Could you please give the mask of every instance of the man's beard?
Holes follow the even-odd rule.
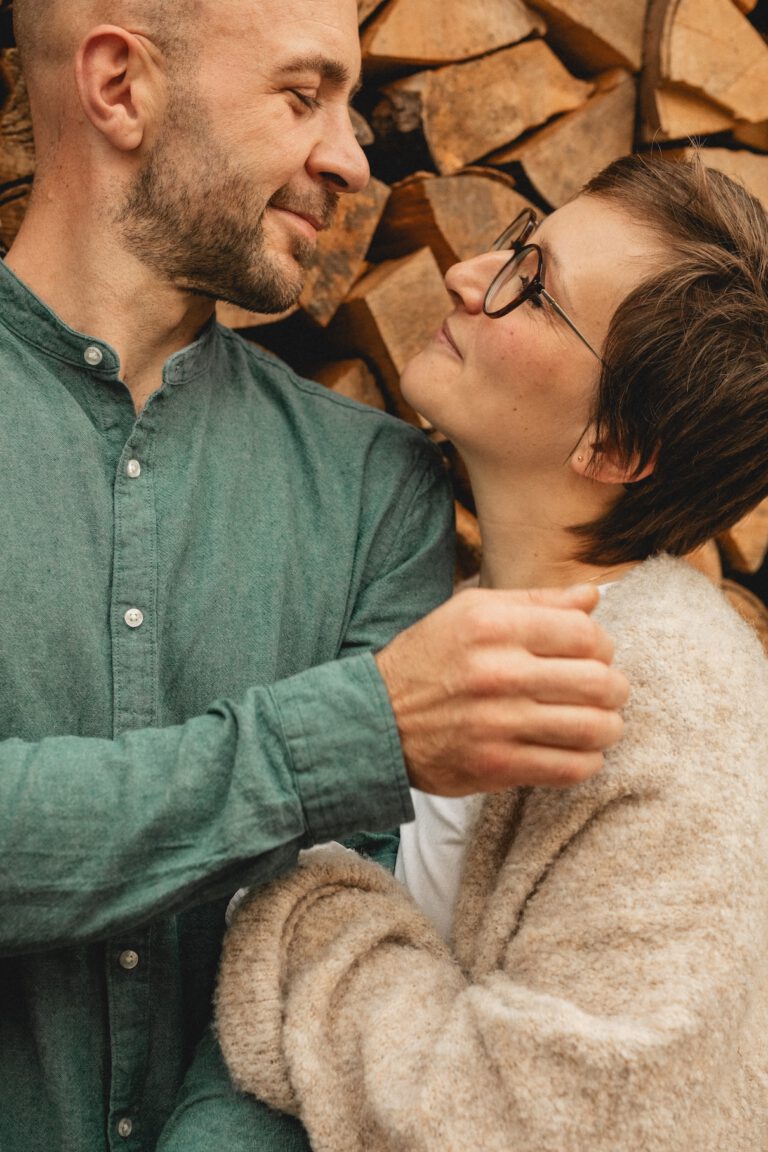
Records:
[[[310,215],[328,226],[339,196],[327,190],[318,190],[316,196],[299,196],[282,187],[267,200],[260,197],[259,189],[232,166],[197,116],[192,134],[188,109],[184,128],[170,122],[146,160],[116,217],[130,252],[176,286],[196,294],[230,302],[252,311],[266,313],[282,312],[296,302],[303,286],[304,272],[314,260],[314,243],[297,233],[290,240],[290,257],[274,257],[267,252],[264,231],[264,210],[271,205]],[[195,147],[184,165],[177,162],[181,148],[195,138]],[[201,158],[200,170],[192,174],[190,161],[195,154]],[[299,266],[292,271],[290,258]]]

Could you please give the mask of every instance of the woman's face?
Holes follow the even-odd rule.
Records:
[[[430,344],[405,367],[402,392],[413,407],[454,442],[470,463],[473,456],[489,462],[509,463],[544,473],[565,465],[586,427],[601,367],[597,358],[543,297],[532,297],[504,317],[493,319],[482,313],[483,300],[490,282],[511,254],[492,251],[451,267],[445,281],[456,306]],[[548,292],[598,353],[603,348],[611,317],[620,303],[658,265],[663,246],[652,233],[618,208],[595,197],[581,196],[543,220],[531,238],[544,252],[542,280]]]

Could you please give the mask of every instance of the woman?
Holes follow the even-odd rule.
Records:
[[[704,577],[677,558],[733,523],[768,492],[768,224],[762,207],[728,179],[700,166],[626,158],[596,177],[580,196],[540,223],[526,213],[504,233],[496,250],[453,267],[445,278],[455,307],[431,345],[408,366],[402,388],[410,403],[453,440],[467,464],[484,539],[481,584],[502,589],[592,581],[604,588],[598,615],[616,640],[616,659],[633,684],[624,737],[599,777],[566,791],[525,790],[453,803],[453,863],[440,865],[427,830],[447,824],[441,804],[421,796],[414,827],[404,835],[398,867],[422,907],[385,871],[348,853],[309,856],[304,867],[252,896],[238,911],[226,942],[217,1000],[219,1040],[236,1084],[302,1119],[316,1152],[495,1150],[502,1152],[768,1150],[768,667],[757,640]]]

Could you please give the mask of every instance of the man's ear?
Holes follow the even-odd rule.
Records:
[[[119,151],[132,151],[140,146],[144,138],[149,119],[157,108],[162,72],[148,40],[117,26],[103,24],[93,29],[83,41],[77,53],[75,75],[81,103],[88,120]]]
[[[578,475],[596,482],[610,484],[628,484],[644,479],[653,473],[656,462],[656,454],[637,472],[638,459],[635,455],[628,461],[623,460],[617,453],[597,443],[593,428],[584,435],[570,458],[571,467]]]

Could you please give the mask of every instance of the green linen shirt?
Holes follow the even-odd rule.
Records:
[[[294,376],[285,365],[214,323],[165,364],[162,385],[137,419],[112,347],[68,328],[0,262],[0,590],[0,1152],[145,1152],[156,1147],[177,1102],[206,1097],[210,1004],[227,900],[238,886],[264,881],[292,864],[300,847],[360,830],[390,828],[413,815],[394,717],[371,652],[449,594],[452,568],[449,494],[436,453],[417,430]],[[220,1144],[203,1128],[198,1107],[195,1129],[168,1149],[240,1151],[233,1137]],[[199,1042],[203,1045],[191,1085],[182,1083]]]

